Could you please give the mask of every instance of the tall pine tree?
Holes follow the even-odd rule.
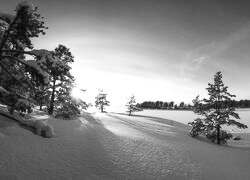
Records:
[[[59,91],[62,88],[67,89],[71,89],[73,85],[74,81],[74,77],[71,75],[70,70],[71,69],[70,64],[74,62],[74,58],[70,51],[67,47],[63,45],[59,45],[52,53],[54,57],[57,57],[57,61],[46,61],[47,70],[50,75],[51,84],[50,82],[49,87],[51,89],[51,93],[49,106],[48,109],[48,113],[51,114],[53,113],[55,104],[55,100],[58,99]]]
[[[222,125],[234,125],[240,128],[247,128],[247,126],[235,120],[240,119],[239,115],[235,112],[235,108],[231,106],[228,102],[232,101],[232,98],[236,96],[231,94],[228,91],[228,87],[223,84],[222,77],[222,72],[217,72],[214,76],[214,83],[208,83],[208,88],[205,89],[208,91],[209,98],[207,99],[200,100],[198,95],[193,101],[194,105],[193,112],[200,116],[200,118],[195,119],[193,122],[189,123],[193,127],[190,133],[193,137],[200,134],[204,134],[210,139],[214,142],[216,140],[218,144],[225,143],[229,139],[233,136],[232,135],[222,130],[221,131]]]

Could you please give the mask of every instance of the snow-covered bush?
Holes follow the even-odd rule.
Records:
[[[16,119],[23,125],[30,127],[34,129],[36,134],[40,136],[46,137],[49,138],[53,137],[55,135],[54,130],[52,126],[47,124],[46,121],[40,120],[35,120],[29,119],[31,118],[25,119],[24,117],[15,115],[15,119]]]
[[[37,120],[34,123],[34,125],[35,131],[37,135],[42,136],[48,138],[49,138],[53,137],[55,133],[54,134],[54,130],[52,126],[47,124],[45,121]]]
[[[18,113],[8,114],[7,109],[5,109],[5,108],[1,110],[1,113],[10,118],[18,122],[23,126],[31,127],[35,132],[37,135],[42,136],[48,138],[50,138],[56,135],[55,134],[53,127],[51,125],[47,124],[47,122],[43,120],[36,120],[31,118],[33,117],[27,114],[26,114],[23,116]]]

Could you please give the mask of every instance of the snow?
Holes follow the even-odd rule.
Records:
[[[33,68],[41,75],[42,75],[45,85],[49,83],[49,74],[45,71],[47,67],[46,66],[45,64],[47,60],[52,61],[50,62],[58,61],[56,57],[53,57],[50,51],[43,49],[37,50],[35,49],[29,52],[29,53],[37,57],[37,60],[21,60],[20,58],[20,61],[24,64]]]
[[[37,120],[39,121],[34,121],[34,127],[36,131],[36,134],[42,136],[49,138],[53,137],[54,135],[54,131],[52,126],[47,124],[45,121]]]
[[[29,128],[34,128],[35,132],[38,136],[42,136],[48,138],[50,138],[56,135],[55,134],[53,127],[51,125],[47,124],[47,120],[46,119],[42,119],[36,116],[34,116],[34,113],[28,115],[22,116],[21,116],[17,113],[15,113],[11,115],[8,113],[7,108],[6,106],[2,106],[1,104],[0,109],[1,113],[12,117],[17,120],[17,121],[21,123],[22,126],[31,127]],[[24,101],[25,103],[25,100]]]
[[[29,52],[37,57],[37,62],[39,66],[43,69],[44,69],[48,68],[46,66],[46,64],[48,60],[51,64],[52,63],[56,60],[55,59],[52,55],[50,51],[43,49],[39,49],[41,50],[33,50]]]
[[[1,144],[0,153],[0,179],[44,179],[63,180],[72,179],[76,180],[87,179],[91,180],[108,179],[160,179],[175,179],[225,179],[229,180],[238,179],[249,179],[250,175],[249,169],[250,155],[250,147],[220,146],[210,143],[201,137],[197,138],[191,138],[188,134],[189,127],[181,123],[168,119],[167,116],[163,117],[155,117],[153,113],[149,115],[140,111],[140,115],[128,116],[121,113],[83,113],[82,116],[75,120],[67,120],[55,119],[46,115],[42,112],[37,111],[32,115],[37,119],[46,121],[54,127],[57,135],[53,138],[49,139],[36,136],[29,130],[22,128],[12,121],[7,118],[0,116],[0,140]]]
[[[71,68],[67,65],[57,57],[52,55],[53,54],[49,51],[44,49],[39,49],[41,50],[33,50],[29,52],[37,57],[37,62],[39,66],[43,69],[47,69],[47,64],[51,64],[52,69],[53,68],[57,68],[58,71],[64,71],[65,69],[68,70]]]
[[[22,122],[22,125],[26,125],[27,127],[31,127],[35,129],[35,133],[39,136],[41,136],[45,137],[50,138],[54,136],[55,136],[54,130],[52,126],[47,124],[47,122],[43,120],[31,119],[24,119],[20,118],[18,119],[21,124]]]
[[[40,67],[36,61],[34,60],[26,60],[28,61],[24,61],[26,65],[30,66],[37,70],[39,73],[40,74],[42,75],[43,79],[45,84],[48,84],[49,82],[49,74],[47,72],[40,68]]]
[[[15,116],[16,120],[17,118],[21,124],[22,122],[22,125],[27,125],[25,126],[33,128],[35,129],[35,133],[39,136],[48,137],[46,138],[51,138],[56,135],[55,134],[53,127],[51,125],[47,124],[47,121],[45,120],[40,120],[35,117],[32,117],[32,114],[31,117],[27,119]]]
[[[141,112],[136,112],[137,115],[141,115],[152,116],[160,118],[168,117],[166,118],[171,119],[180,122],[184,124],[187,124],[197,118],[198,116],[191,111],[172,110],[145,110]],[[231,132],[232,133],[250,133],[250,109],[245,108],[243,109],[236,109],[236,113],[238,113],[241,119],[240,120],[236,120],[248,126],[248,128],[244,129],[240,129],[235,126],[224,126],[223,128],[226,130]]]
[[[43,56],[44,57],[51,54],[50,51],[46,50],[47,49],[43,49],[37,50],[35,49],[29,52],[36,56]]]

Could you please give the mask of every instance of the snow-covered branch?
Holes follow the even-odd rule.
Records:
[[[2,58],[12,59],[16,61],[17,61],[22,64],[27,65],[27,63],[25,63],[25,60],[20,59],[14,56],[7,55],[3,55],[5,56],[2,56]]]
[[[3,58],[10,58],[17,61],[22,64],[26,66],[30,67],[36,70],[39,74],[43,76],[44,82],[46,85],[49,81],[49,74],[40,68],[40,67],[35,60],[30,60],[26,61],[15,57],[13,56],[3,56]],[[7,70],[7,68],[4,69]]]
[[[23,51],[19,50],[7,49],[3,49],[2,52],[7,53],[13,53],[26,54],[36,56],[36,54],[32,52],[35,50],[29,51]]]

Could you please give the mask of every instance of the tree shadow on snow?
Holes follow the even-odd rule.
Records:
[[[176,126],[181,127],[186,129],[187,127],[187,130],[189,126],[186,124],[172,120],[158,117],[151,116],[139,115],[134,114],[130,116],[127,115],[129,114],[123,113],[119,113],[111,112],[111,114],[126,115],[124,116],[133,117],[140,117],[145,118],[149,120],[164,124],[172,126]]]
[[[96,113],[93,113],[83,112],[81,116],[79,117],[80,119],[80,121],[84,121],[90,124],[95,125],[102,125],[103,127],[103,123],[97,118],[96,118],[92,116]]]
[[[143,123],[142,121],[135,121],[127,116],[128,117],[120,117],[114,114],[111,114],[111,113],[107,115],[110,116],[112,118],[118,119],[119,121],[125,125],[138,131],[147,135],[163,140],[167,137],[168,137],[168,140],[174,140],[174,141],[179,138],[176,135],[176,130],[172,129],[175,127],[168,126],[170,127],[166,126],[154,125],[152,127],[152,124],[148,125],[147,126],[147,122]]]
[[[26,126],[22,124],[17,120],[9,115],[2,113],[0,113],[0,128],[4,128],[13,126],[17,125],[25,129],[30,131],[35,134],[35,132],[34,128]]]
[[[227,144],[223,144],[219,145],[206,138],[205,136],[201,135],[200,135],[196,137],[191,137],[189,133],[189,132],[191,129],[191,127],[183,123],[178,122],[176,121],[163,118],[155,117],[151,116],[139,115],[134,114],[130,116],[127,115],[129,114],[124,113],[120,113],[112,112],[109,114],[120,115],[130,117],[140,117],[145,118],[149,120],[157,122],[168,125],[172,126],[179,127],[184,130],[187,136],[188,137],[192,139],[197,142],[197,141],[203,144],[209,144],[213,146],[217,146],[219,148],[224,148],[241,149],[245,149],[249,150],[250,148],[250,146],[244,145],[246,146],[239,146],[233,145],[229,143]],[[121,118],[115,117],[113,118],[117,118],[121,120],[123,119]],[[249,138],[250,140],[250,136],[249,134]]]
[[[8,117],[4,116],[6,115],[0,114],[0,128],[4,128],[13,126],[19,124],[15,121],[14,121]]]

